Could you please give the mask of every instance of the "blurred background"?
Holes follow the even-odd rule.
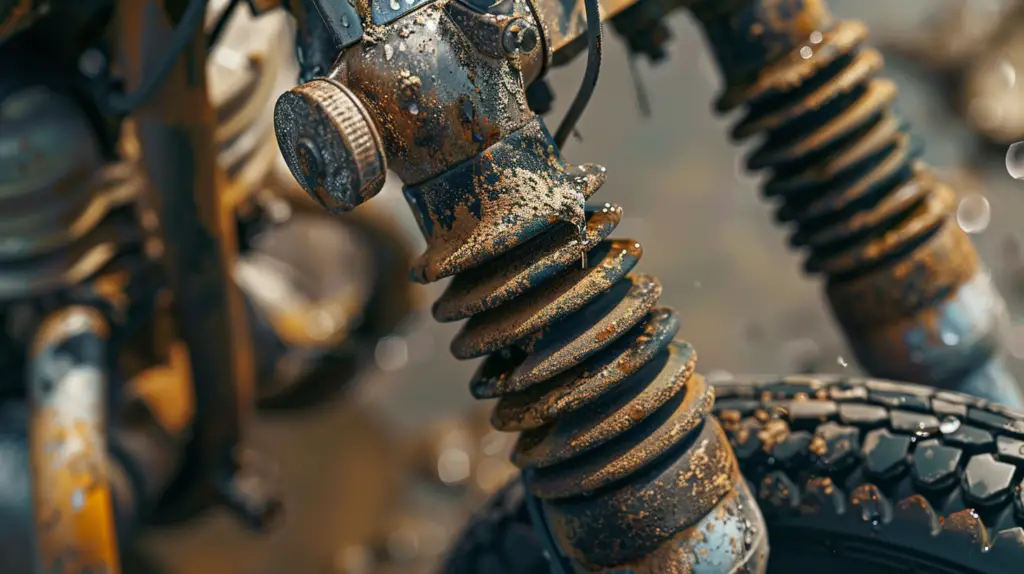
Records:
[[[137,572],[177,574],[370,574],[430,572],[471,509],[512,474],[504,459],[512,438],[487,431],[486,406],[473,403],[466,386],[476,362],[457,362],[447,350],[458,325],[439,325],[429,317],[429,304],[444,288],[444,283],[418,289],[419,308],[398,334],[380,341],[374,352],[376,365],[343,394],[306,413],[261,415],[251,445],[275,462],[288,511],[284,526],[264,538],[243,532],[232,519],[215,512],[181,530],[149,533],[139,553]],[[565,152],[569,161],[602,163],[610,178],[595,200],[619,203],[626,211],[616,236],[635,238],[645,246],[642,270],[660,277],[664,288],[663,302],[677,308],[683,321],[681,334],[699,350],[698,368],[713,378],[718,373],[858,372],[822,303],[819,284],[801,274],[801,256],[786,249],[787,231],[772,224],[771,207],[757,195],[756,181],[742,169],[742,149],[727,141],[730,118],[713,117],[710,106],[720,84],[699,33],[683,13],[672,18],[668,61],[656,66],[637,61],[637,73],[650,101],[651,118],[642,117],[624,44],[609,32],[598,89],[578,127],[582,139],[569,142]],[[983,45],[979,40],[940,31],[935,16],[955,3],[935,0],[830,0],[835,14],[868,22],[876,45],[890,46],[887,74],[902,86],[899,107],[927,143],[926,159],[955,181],[961,196],[959,222],[973,237],[1019,323],[1008,332],[1010,366],[1020,381],[1024,378],[1024,214],[1024,182],[1012,179],[1005,163],[1007,143],[982,144],[950,102],[960,96],[948,71],[934,66]],[[1008,130],[1024,116],[1024,42],[1005,55],[992,54],[986,81],[1004,100],[986,100],[983,93],[965,107],[975,125]],[[371,205],[396,220],[418,252],[421,239],[394,177]],[[549,76],[557,99],[550,124],[557,123],[578,87],[584,64],[581,59]],[[965,30],[984,30],[1000,20],[1001,2],[969,0],[971,19]],[[279,49],[291,51],[290,32],[286,31]],[[245,26],[234,24],[227,34],[246,35]],[[937,42],[917,41],[938,29]]]

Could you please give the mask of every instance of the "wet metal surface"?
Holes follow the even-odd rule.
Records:
[[[956,389],[963,383],[986,396],[1018,407],[1024,400],[1013,381],[986,377],[993,389],[970,383],[976,372],[1002,372],[995,342],[1005,307],[996,289],[976,289],[982,270],[967,234],[958,221],[955,192],[937,179],[931,169],[918,159],[922,150],[907,127],[890,108],[897,91],[890,81],[875,77],[883,62],[876,50],[860,47],[868,33],[863,23],[832,18],[821,0],[767,1],[744,3],[737,10],[727,11],[715,2],[698,2],[693,6],[725,77],[726,86],[716,105],[725,112],[743,105],[744,117],[731,132],[740,141],[762,131],[765,137],[747,161],[748,168],[771,170],[763,193],[778,204],[777,219],[794,227],[789,244],[807,251],[806,271],[825,276],[827,293],[835,315],[862,366],[872,375]]]
[[[669,19],[674,38],[667,46],[669,62],[656,68],[640,65],[655,117],[645,121],[638,115],[622,43],[609,37],[602,81],[580,125],[583,141],[572,141],[566,152],[569,159],[597,160],[608,168],[607,196],[629,204],[616,233],[644,243],[643,271],[659,277],[664,295],[677,310],[686,336],[700,352],[700,370],[713,381],[717,372],[790,372],[811,361],[821,370],[853,374],[859,370],[833,323],[816,282],[801,275],[801,256],[786,247],[786,232],[772,222],[771,207],[759,196],[757,183],[740,166],[740,152],[726,137],[731,122],[711,115],[708,104],[720,91],[706,48],[697,28],[681,14]],[[221,516],[213,516],[190,532],[154,534],[159,555],[173,573],[282,574],[293,571],[359,573],[358,565],[370,563],[360,545],[378,527],[396,534],[394,548],[402,550],[408,528],[381,524],[380,516],[394,504],[385,475],[395,459],[383,442],[386,427],[410,435],[422,425],[467,407],[473,401],[465,386],[478,364],[451,359],[447,346],[461,325],[436,323],[424,309],[414,329],[403,338],[406,359],[368,377],[347,404],[334,403],[303,421],[265,420],[258,423],[255,441],[281,462],[283,487],[293,502],[285,530],[269,541],[247,536]],[[1012,312],[1021,312],[1023,289],[1013,289],[1013,238],[1024,208],[1019,182],[1009,179],[1002,163],[976,184],[957,188],[960,193],[981,192],[992,205],[991,221],[984,231],[972,236],[997,285],[1007,294]],[[897,103],[928,142],[924,157],[935,166],[955,166],[964,156],[968,135],[945,117],[940,96],[890,62],[886,74],[901,85]],[[832,0],[836,16],[866,18],[875,35],[914,28],[922,14],[940,3],[927,0],[899,2]],[[427,529],[451,532],[460,517],[437,510],[444,495],[432,493],[405,506],[409,515],[431,514]],[[563,112],[583,68],[580,62],[554,74],[556,118]],[[372,201],[377,205],[388,204],[417,231],[395,181]],[[426,573],[434,561],[425,543],[420,559],[381,566],[379,572]],[[1006,365],[1018,377],[1024,376],[1021,359],[1010,357]],[[429,300],[442,293],[444,284],[428,286]]]

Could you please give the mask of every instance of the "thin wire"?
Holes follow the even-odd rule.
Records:
[[[240,2],[239,0],[230,0],[228,6],[224,8],[210,33],[207,37],[207,52],[211,51],[216,46],[234,11]]]
[[[570,134],[574,133],[576,124],[582,115],[595,89],[601,67],[602,51],[602,37],[600,13],[598,0],[584,0],[588,37],[588,48],[587,65],[580,89],[555,134],[555,141],[559,148],[563,147]]]
[[[208,0],[190,0],[181,19],[176,28],[169,47],[162,61],[154,68],[154,72],[144,77],[138,88],[132,93],[112,93],[106,103],[107,111],[114,115],[128,115],[145,103],[152,97],[189,43],[202,28],[204,22]]]
[[[571,574],[572,570],[558,548],[543,516],[539,500],[529,491],[529,481],[532,477],[532,472],[523,470],[522,477],[525,503],[535,530],[541,539],[542,545],[550,567],[551,574]]]
[[[651,108],[647,90],[640,73],[638,59],[635,55],[630,55],[628,60],[629,68],[633,81],[639,110],[642,117],[647,118],[651,117]]]

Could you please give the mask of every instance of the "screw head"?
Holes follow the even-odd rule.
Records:
[[[363,103],[344,85],[329,79],[319,78],[292,89],[279,98],[275,107],[275,129],[280,149],[291,172],[303,189],[329,212],[337,213],[347,212],[375,196],[383,188],[387,167],[384,145],[377,127]]]
[[[516,54],[523,53],[527,54],[533,52],[538,46],[540,42],[540,38],[537,28],[530,23],[523,19],[516,19],[509,23],[505,28],[502,41],[503,47],[508,54]]]

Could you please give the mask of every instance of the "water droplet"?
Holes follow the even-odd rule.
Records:
[[[815,31],[810,34],[810,42],[813,44],[820,44],[823,40],[823,34],[819,31]]]
[[[399,1],[397,0],[390,0],[389,5],[392,10],[396,10],[396,11],[401,9],[401,5]]]
[[[383,337],[377,344],[374,353],[375,362],[382,371],[396,371],[401,369],[408,363],[408,345],[406,341],[403,337],[395,336]]]
[[[842,356],[838,356],[837,359],[837,364],[845,368],[848,367],[848,363]]]
[[[939,430],[944,434],[951,434],[956,432],[960,428],[961,424],[960,420],[958,418],[951,416],[946,416],[940,423]]]
[[[1007,170],[1010,176],[1018,180],[1024,180],[1024,142],[1017,142],[1009,146],[1005,160]]]
[[[800,56],[804,59],[810,59],[813,55],[813,49],[809,46],[803,46],[800,50]]]
[[[978,194],[971,194],[961,199],[957,209],[957,220],[960,227],[966,232],[972,234],[982,233],[989,225],[991,221],[991,208],[989,202],[985,196]]]
[[[341,18],[341,22],[342,26],[347,28],[350,27],[350,22],[349,18],[347,14],[342,14]]]
[[[415,102],[409,104],[407,110],[408,108],[409,113],[413,115],[417,115],[419,113],[419,109],[416,103]]]
[[[948,346],[953,346],[957,345],[960,341],[960,336],[956,333],[952,331],[943,331],[941,334],[941,338],[944,344]]]

